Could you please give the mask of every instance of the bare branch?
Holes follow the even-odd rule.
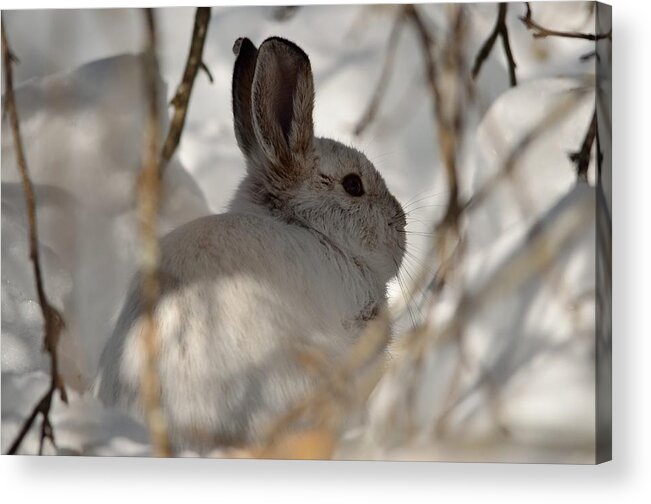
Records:
[[[592,50],[580,56],[579,59],[582,62],[586,62],[593,58],[594,58],[598,61],[599,60],[599,56],[596,51],[597,50]]]
[[[517,85],[516,68],[517,66],[515,62],[510,43],[509,35],[506,20],[506,16],[508,8],[508,4],[502,1],[498,7],[498,14],[495,26],[490,35],[484,43],[476,57],[472,72],[473,78],[477,78],[483,64],[488,57],[499,35],[501,39],[507,60],[509,72],[510,84],[513,87]]]
[[[417,7],[413,5],[405,6],[407,15],[417,32],[426,69],[427,82],[431,96],[432,113],[436,127],[438,146],[445,170],[448,187],[448,202],[444,216],[437,225],[436,247],[440,266],[438,275],[441,285],[452,268],[458,250],[459,234],[459,223],[463,209],[459,201],[459,183],[457,169],[457,157],[463,129],[463,104],[468,86],[461,85],[461,76],[465,74],[463,51],[465,24],[464,8],[459,5],[451,19],[452,32],[442,50],[441,56],[442,68],[436,66],[436,57],[433,51],[433,38]],[[452,86],[443,84],[451,82],[457,83]],[[426,275],[420,275],[422,281]]]
[[[527,28],[533,32],[533,38],[559,37],[564,38],[580,39],[594,41],[605,39],[612,40],[612,29],[605,33],[599,34],[593,34],[577,32],[561,31],[545,28],[533,20],[531,7],[529,1],[525,4],[527,9],[525,16],[521,16],[520,19]]]
[[[199,7],[196,12],[191,44],[182,79],[171,102],[175,110],[172,118],[167,136],[162,149],[162,165],[167,164],[173,155],[179,143],[186,118],[188,106],[195,79],[199,69],[203,69],[207,73],[209,80],[213,82],[212,75],[202,60],[203,51],[211,13],[210,7]]]
[[[59,373],[59,365],[57,355],[57,346],[61,332],[65,327],[64,320],[59,311],[52,306],[47,297],[44,286],[38,246],[38,235],[34,189],[30,178],[22,142],[19,120],[13,86],[13,72],[12,65],[17,61],[10,48],[7,38],[4,23],[2,21],[2,50],[5,78],[5,106],[9,117],[15,149],[17,165],[20,173],[24,193],[28,222],[29,244],[29,255],[32,262],[38,300],[44,322],[44,347],[50,358],[50,384],[48,389],[36,405],[26,420],[7,453],[16,454],[36,418],[40,415],[42,419],[39,453],[42,453],[44,441],[47,437],[54,446],[54,433],[49,418],[53,395],[58,391],[61,399],[67,403],[67,398],[63,380]]]
[[[370,102],[354,130],[355,135],[361,135],[363,132],[373,120],[378,112],[379,106],[386,89],[391,71],[393,67],[399,36],[404,20],[404,10],[400,9],[396,16],[389,38],[387,45],[385,60],[377,86]]]
[[[595,109],[591,121],[579,151],[570,154],[570,160],[576,164],[577,174],[577,179],[582,182],[588,182],[587,174],[590,162],[592,148],[597,132],[597,113]]]
[[[447,175],[449,188],[448,213],[453,212],[452,208],[456,205],[458,196],[458,183],[456,173],[456,130],[454,121],[449,121],[442,109],[442,94],[437,79],[438,71],[433,50],[433,38],[415,5],[405,5],[405,12],[415,28],[419,38],[425,66],[427,82],[432,99],[431,101],[432,111],[437,127],[438,141]]]
[[[594,209],[594,194],[589,191],[577,192],[573,189],[564,196],[544,215],[533,224],[519,247],[497,267],[493,273],[475,290],[466,292],[457,304],[454,316],[450,318],[449,322],[437,331],[414,331],[402,337],[403,347],[410,355],[405,354],[403,359],[394,361],[393,366],[412,365],[413,359],[418,358],[431,348],[433,341],[440,345],[446,341],[454,341],[466,322],[496,301],[503,298],[504,293],[516,291],[537,275],[547,273],[554,263],[575,241],[580,234]],[[444,418],[459,401],[454,401],[440,417]]]
[[[156,26],[152,10],[144,9],[147,32],[147,41],[144,55],[145,75],[145,88],[147,99],[147,117],[144,159],[138,182],[138,214],[142,244],[142,294],[145,318],[142,334],[142,344],[145,356],[141,379],[141,390],[155,456],[171,456],[171,451],[165,418],[161,403],[161,390],[158,369],[158,338],[155,311],[160,292],[159,273],[160,250],[157,232],[157,215],[160,203],[161,189],[161,166],[159,159],[160,120],[158,110],[158,62],[156,52]]]

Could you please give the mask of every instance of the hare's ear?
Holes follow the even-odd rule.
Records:
[[[297,161],[308,156],[313,144],[313,116],[314,90],[312,73],[308,57],[300,48],[291,42],[277,37],[272,37],[263,42],[258,52],[252,91],[253,124],[258,143],[268,162],[277,169],[290,170],[298,169]]]
[[[235,133],[238,145],[246,157],[252,157],[258,147],[253,125],[252,106],[252,87],[258,51],[252,42],[247,38],[239,38],[234,42],[233,51],[237,56],[234,68],[232,84],[232,101]]]

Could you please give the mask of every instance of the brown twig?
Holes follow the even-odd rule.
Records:
[[[204,61],[201,61],[199,66],[201,70],[203,70],[206,75],[208,79],[210,84],[214,84],[214,78],[211,72],[207,66]]]
[[[588,183],[588,170],[590,162],[592,148],[597,132],[597,112],[595,110],[592,116],[591,121],[579,151],[570,154],[570,159],[576,166],[578,181]]]
[[[510,84],[513,87],[517,85],[516,68],[517,66],[515,62],[510,43],[508,28],[506,22],[506,16],[508,8],[508,4],[502,1],[498,7],[498,14],[494,29],[486,41],[485,41],[476,57],[472,72],[473,79],[476,79],[484,63],[488,57],[496,41],[498,36],[501,38],[508,65],[509,72]]]
[[[144,10],[147,33],[147,40],[144,58],[145,91],[147,98],[147,118],[143,166],[138,181],[138,214],[142,245],[142,294],[145,318],[141,337],[145,358],[141,373],[141,388],[154,454],[158,456],[170,456],[171,452],[165,416],[162,408],[160,380],[158,372],[158,338],[155,311],[160,292],[159,275],[160,248],[157,233],[157,215],[160,204],[161,188],[161,165],[159,159],[159,144],[160,122],[158,107],[158,62],[156,52],[157,45],[155,20],[151,9]]]
[[[598,61],[599,59],[599,55],[598,55],[596,50],[592,50],[592,51],[587,52],[579,57],[580,62],[586,62],[594,58]]]
[[[400,32],[404,21],[404,10],[400,9],[396,17],[388,40],[384,64],[381,73],[376,89],[364,113],[358,122],[354,130],[354,135],[360,136],[363,132],[373,120],[377,114],[381,100],[386,90],[389,78],[395,59],[395,55]]]
[[[171,102],[174,112],[166,139],[164,143],[161,156],[163,166],[168,163],[178,146],[185,122],[189,102],[195,79],[200,68],[207,73],[209,80],[214,81],[211,74],[203,62],[202,58],[211,12],[211,7],[199,7],[196,12],[191,44],[182,79]]]
[[[67,403],[67,398],[63,380],[59,373],[59,365],[57,355],[57,347],[60,335],[65,326],[63,318],[59,312],[50,303],[47,297],[44,286],[38,246],[38,235],[34,189],[30,178],[23,146],[17,109],[13,86],[13,75],[12,66],[17,60],[13,55],[8,42],[5,27],[2,21],[2,50],[5,78],[5,105],[9,118],[14,142],[17,164],[21,177],[25,200],[28,220],[29,246],[29,255],[32,262],[38,300],[44,322],[44,347],[50,358],[50,385],[45,393],[33,409],[10,447],[8,453],[13,455],[17,452],[35,420],[40,415],[42,419],[39,449],[39,454],[42,453],[45,439],[49,439],[51,443],[55,446],[54,434],[49,417],[53,396],[58,390],[61,400]]]
[[[595,41],[605,39],[612,40],[612,29],[605,33],[600,34],[596,34],[562,31],[545,28],[535,21],[533,20],[531,7],[529,2],[526,2],[526,15],[519,18],[527,28],[533,32],[533,37],[537,38],[556,37],[587,40],[590,41]]]

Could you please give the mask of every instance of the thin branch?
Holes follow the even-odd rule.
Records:
[[[407,12],[417,32],[426,69],[427,83],[429,87],[439,149],[446,173],[449,195],[446,211],[440,221],[436,224],[436,232],[426,256],[432,259],[436,258],[439,265],[436,284],[442,286],[446,284],[447,280],[463,251],[463,242],[460,225],[464,208],[459,204],[458,156],[464,129],[464,105],[467,98],[472,96],[472,87],[470,82],[461,80],[469,74],[466,70],[464,54],[464,44],[466,28],[465,11],[462,5],[450,10],[450,20],[451,32],[436,56],[433,50],[433,37],[418,10],[416,6],[406,6]],[[411,385],[406,389],[407,411],[413,411],[416,394],[413,388],[416,378],[423,375],[423,359],[417,358],[410,365]],[[409,333],[407,337],[422,341],[430,331],[435,331],[428,316],[413,332]],[[462,349],[462,332],[460,328],[452,335],[459,347],[457,367],[460,371],[465,359]],[[428,276],[428,270],[422,267],[411,287],[419,290]],[[441,68],[437,67],[437,55],[441,63]],[[408,434],[413,432],[412,426],[407,429]]]
[[[59,373],[59,365],[57,355],[57,347],[60,335],[65,326],[63,318],[59,312],[50,303],[47,297],[44,286],[38,246],[38,235],[34,189],[30,178],[22,142],[19,120],[13,86],[13,63],[17,61],[10,48],[7,38],[4,23],[2,21],[2,50],[5,79],[5,106],[9,117],[15,149],[17,165],[20,173],[24,193],[28,222],[29,244],[29,256],[32,263],[38,299],[44,322],[44,347],[50,358],[50,384],[48,389],[33,409],[9,449],[9,454],[16,454],[36,418],[40,415],[42,419],[39,452],[42,453],[45,439],[49,439],[55,447],[54,433],[49,418],[53,395],[58,391],[61,400],[67,403],[67,397],[63,380]]]
[[[433,51],[433,38],[416,5],[405,5],[405,11],[417,32],[426,69],[427,82],[431,96],[432,113],[437,129],[437,141],[445,169],[449,193],[447,206],[444,217],[439,224],[439,248],[445,249],[446,231],[450,230],[458,236],[458,223],[462,210],[459,200],[459,184],[457,170],[457,157],[463,126],[463,86],[453,89],[443,89],[439,82],[447,82],[440,74],[449,73],[457,82],[462,74],[463,58],[461,43],[465,31],[464,9],[460,7],[452,22],[453,32],[442,57],[443,66],[440,70],[436,64],[436,57]]]
[[[580,56],[579,59],[582,62],[586,62],[594,58],[598,61],[599,61],[599,56],[596,50],[592,50]]]
[[[591,121],[579,151],[570,154],[570,159],[576,166],[578,181],[588,183],[588,170],[590,162],[592,148],[597,132],[597,113],[595,109]]]
[[[503,45],[504,50],[506,55],[509,67],[509,73],[510,83],[512,87],[517,85],[516,69],[516,65],[510,44],[510,40],[505,20],[503,23],[503,27],[501,31],[501,37]],[[506,6],[504,11],[506,15]]]
[[[159,268],[160,250],[157,232],[157,216],[160,203],[161,189],[161,166],[159,159],[160,120],[158,110],[158,62],[156,52],[156,26],[152,10],[144,9],[147,32],[147,43],[144,55],[145,75],[145,88],[147,99],[147,118],[143,167],[138,180],[138,214],[142,244],[142,294],[145,318],[143,331],[141,336],[145,359],[141,374],[141,389],[155,456],[171,456],[171,451],[164,412],[162,408],[160,380],[158,372],[158,338],[155,311],[160,293]]]
[[[386,90],[389,78],[395,59],[395,55],[400,32],[404,21],[404,10],[400,9],[395,19],[389,38],[387,45],[385,60],[377,86],[370,102],[354,130],[354,135],[360,136],[363,132],[374,119],[377,114],[381,100]]]
[[[498,36],[501,38],[508,65],[509,72],[510,84],[513,87],[517,85],[516,68],[517,66],[515,62],[510,43],[508,28],[506,22],[506,16],[508,8],[508,4],[502,1],[499,5],[498,15],[495,26],[487,40],[485,41],[476,57],[472,72],[473,79],[476,79],[484,63],[488,57],[496,41]]]
[[[405,14],[412,23],[417,32],[426,69],[427,82],[432,99],[432,111],[437,128],[439,146],[447,174],[449,189],[448,212],[456,204],[458,196],[458,186],[456,174],[456,139],[454,123],[448,120],[442,110],[443,103],[441,91],[437,80],[438,72],[435,57],[433,53],[433,38],[415,5],[405,5]]]
[[[210,83],[210,84],[214,84],[214,80],[213,76],[211,72],[205,63],[206,62],[201,61],[200,65],[200,69],[205,72],[206,75]]]
[[[175,110],[170,125],[167,137],[164,143],[161,156],[163,166],[168,163],[178,146],[185,122],[189,102],[195,79],[200,68],[207,73],[209,80],[214,81],[211,74],[202,60],[203,51],[205,43],[211,12],[210,7],[199,7],[196,12],[191,44],[182,79],[171,102]]]
[[[594,34],[575,32],[562,31],[545,28],[535,21],[533,20],[531,7],[529,2],[526,3],[526,15],[519,18],[527,28],[533,32],[533,38],[559,37],[563,38],[580,39],[594,41],[605,39],[612,40],[612,29],[605,33],[599,34]]]
[[[439,258],[446,255],[447,230],[457,228],[458,206],[458,180],[456,172],[456,130],[443,111],[445,105],[438,79],[439,74],[433,49],[434,45],[433,37],[415,5],[405,5],[405,14],[412,24],[417,34],[425,67],[426,83],[430,93],[433,120],[436,125],[436,138],[445,169],[449,191],[447,207],[444,217],[437,227],[441,232],[437,235]],[[412,286],[408,300],[412,294],[420,290],[426,282],[426,272],[416,275],[417,281]],[[436,245],[432,242],[431,247],[432,251],[436,249]],[[440,263],[447,263],[443,259]]]

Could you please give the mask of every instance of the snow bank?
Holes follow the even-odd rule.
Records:
[[[63,312],[67,327],[60,344],[62,372],[69,387],[83,393],[93,377],[99,354],[112,329],[113,319],[137,263],[138,245],[134,199],[136,176],[139,170],[144,125],[142,63],[139,56],[125,55],[92,62],[74,71],[29,81],[15,90],[29,170],[35,186],[39,235],[46,289],[52,303]],[[42,320],[37,300],[27,246],[27,225],[22,190],[13,152],[12,136],[5,121],[2,130],[2,364],[3,386],[10,390],[20,373],[48,369],[42,350]],[[160,222],[161,234],[210,211],[204,197],[194,180],[176,159],[167,166]],[[3,407],[3,417],[16,414],[15,408]],[[167,117],[166,102],[160,101],[161,116]],[[69,419],[82,410],[70,407]],[[13,405],[3,395],[3,406]],[[36,380],[29,390],[36,389],[41,381]],[[96,417],[99,405],[93,405]],[[3,427],[3,450],[6,436]]]

